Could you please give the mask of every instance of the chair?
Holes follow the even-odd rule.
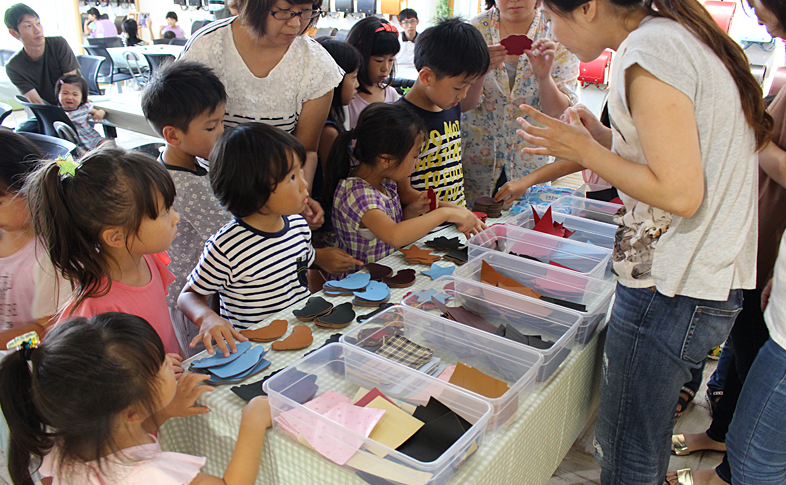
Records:
[[[70,126],[63,122],[55,121],[54,126],[59,138],[60,138],[76,145],[76,148],[71,152],[75,158],[80,158],[84,155],[85,147],[80,143],[78,135]]]
[[[206,25],[212,22],[211,20],[197,20],[192,23],[191,32],[191,36],[195,33],[200,29]]]
[[[88,38],[88,44],[92,46],[107,48],[118,47],[122,47],[124,46],[121,38],[116,36],[114,37],[108,37]]]
[[[315,33],[314,38],[317,39],[321,37],[335,37],[338,30],[337,28],[318,28]]]
[[[7,117],[12,113],[13,109],[11,106],[5,103],[0,103],[0,125],[3,125],[2,124]]]
[[[13,56],[13,55],[17,52],[9,49],[0,49],[0,66],[5,66],[5,65]]]
[[[181,38],[172,38],[174,39],[169,39],[169,45],[185,46],[188,40],[189,39]]]
[[[343,42],[345,42],[348,35],[349,31],[348,29],[341,29],[336,32],[335,39],[336,40]]]
[[[77,59],[80,65],[80,70],[88,85],[88,95],[104,95],[104,90],[99,87],[98,82],[99,71],[105,60],[103,57],[88,55],[76,55]]]
[[[133,79],[133,76],[128,72],[121,72],[119,69],[115,70],[114,61],[105,47],[87,46],[84,48],[91,55],[104,58],[106,62],[101,65],[98,72],[97,81],[111,85],[115,83]],[[120,87],[118,87],[119,92],[121,92]]]
[[[55,158],[59,156],[65,156],[73,152],[79,148],[69,141],[57,137],[25,132],[21,134],[30,140],[33,144],[37,146],[46,157],[51,158]]]
[[[160,38],[162,39],[153,39],[153,44],[156,45],[168,45],[172,39]]]
[[[58,137],[59,135],[55,126],[55,122],[60,122],[66,124],[76,133],[77,131],[73,123],[64,111],[60,107],[47,104],[37,104],[28,102],[23,96],[17,94],[16,98],[18,102],[33,112],[38,122],[39,133],[54,137]],[[105,138],[117,138],[116,127],[114,124],[105,121],[101,123],[104,130]]]
[[[149,155],[157,159],[161,154],[160,148],[164,146],[164,143],[154,142],[155,143],[150,143],[131,148],[131,150],[138,151]]]
[[[175,60],[175,56],[170,54],[151,54],[145,53],[143,54],[147,61],[150,69],[149,74],[151,78],[155,75],[156,70],[165,63],[172,62]]]
[[[125,51],[123,54],[130,73],[133,77],[137,87],[141,88],[149,82],[150,78],[150,67],[140,64],[141,58],[138,53],[131,51]]]

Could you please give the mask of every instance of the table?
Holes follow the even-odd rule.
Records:
[[[132,92],[120,93],[108,96],[92,96],[90,99],[96,109],[103,109],[106,113],[105,119],[120,128],[159,138],[161,137],[150,125],[147,121],[143,113],[141,106],[141,92],[133,91]]]
[[[454,484],[543,484],[551,477],[574,442],[585,428],[597,407],[604,333],[593,338],[582,350],[572,352],[552,378],[526,402],[522,403],[514,422],[492,443],[485,443],[450,482]],[[161,427],[159,437],[162,447],[167,450],[209,457],[202,472],[222,476],[230,460],[235,444],[244,402],[230,391],[231,385],[226,385],[202,396],[198,404],[212,409],[207,415],[171,419]],[[336,465],[276,430],[267,431],[260,473],[256,483],[270,485],[337,484],[366,485],[363,481],[349,471]],[[309,348],[295,352],[269,352],[265,357],[273,363],[267,371],[249,379],[246,383],[258,381],[273,371],[293,363],[301,358],[304,353],[320,346],[335,331],[320,329],[311,325],[315,340]],[[292,314],[292,310],[302,307],[304,303],[299,303],[274,315],[255,327],[266,325],[274,319],[285,319],[292,325],[301,323]],[[419,273],[416,282],[411,288],[391,289],[391,301],[399,301],[406,293],[422,286],[431,279]],[[397,270],[411,267],[398,252],[379,262]],[[451,227],[428,235],[416,244],[423,248],[422,242],[438,236],[454,237],[459,233]],[[325,297],[335,305],[351,300],[351,297]],[[490,221],[495,224],[513,216],[506,211],[502,217]],[[356,312],[366,313],[373,310],[355,306]],[[354,321],[345,331],[360,325]],[[440,260],[442,267],[452,263]],[[423,264],[415,269],[428,269]],[[205,357],[201,354],[191,360]]]
[[[125,56],[126,51],[136,53],[139,59],[138,63],[140,67],[149,67],[148,63],[143,54],[166,54],[173,55],[176,59],[183,50],[184,46],[170,45],[165,44],[163,45],[158,45],[106,48],[112,59],[116,69],[121,68],[128,70],[129,66]]]

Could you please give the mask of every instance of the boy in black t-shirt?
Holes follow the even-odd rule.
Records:
[[[480,32],[473,26],[457,18],[443,21],[419,34],[415,46],[414,60],[418,73],[418,78],[409,92],[398,101],[412,108],[425,122],[427,133],[418,164],[408,179],[397,181],[399,195],[403,206],[415,201],[423,190],[434,189],[440,203],[449,203],[465,207],[461,161],[461,144],[460,119],[461,113],[474,108],[479,101],[485,76],[491,66],[495,67],[504,60],[505,51],[503,46],[487,46]],[[490,52],[495,58],[491,64]]]
[[[78,62],[68,43],[61,37],[44,37],[39,15],[27,5],[18,3],[5,10],[4,21],[12,36],[23,43],[23,49],[16,53],[6,64],[6,72],[10,80],[31,103],[57,105],[58,101],[54,92],[55,83],[65,74],[75,74],[79,66]]]

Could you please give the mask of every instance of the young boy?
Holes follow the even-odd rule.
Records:
[[[443,21],[419,34],[415,46],[414,59],[418,77],[413,87],[399,102],[411,108],[423,119],[427,130],[426,139],[422,147],[418,163],[408,180],[397,181],[402,207],[417,200],[423,190],[435,189],[437,200],[465,207],[461,161],[460,114],[475,107],[479,100],[485,76],[490,66],[490,50],[477,28],[455,17]]]
[[[177,298],[186,283],[188,274],[198,263],[206,241],[231,220],[231,214],[225,211],[213,193],[208,177],[208,159],[211,149],[222,132],[226,93],[223,85],[210,68],[192,61],[183,61],[163,66],[142,94],[142,108],[147,120],[167,143],[159,159],[169,171],[175,184],[177,194],[172,208],[181,216],[176,237],[168,253],[172,259],[168,267],[177,278],[168,289],[168,303],[177,339],[186,358],[201,349],[190,349],[189,344],[200,330],[177,309]]]
[[[222,135],[211,153],[211,185],[216,196],[235,218],[211,237],[178,300],[178,306],[188,318],[200,327],[199,336],[193,342],[202,341],[211,353],[214,339],[225,355],[229,355],[227,344],[234,352],[236,340],[245,340],[234,327],[244,329],[261,322],[271,315],[293,305],[310,296],[307,272],[309,266],[316,263],[331,274],[345,273],[361,263],[338,248],[313,249],[309,225],[300,214],[307,202],[308,192],[302,168],[306,155],[305,147],[298,139],[283,130],[261,123],[243,123]],[[216,293],[220,294],[220,316],[208,307],[208,298]]]

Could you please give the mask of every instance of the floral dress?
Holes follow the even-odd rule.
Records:
[[[518,106],[523,103],[541,109],[537,80],[530,66],[526,55],[521,55],[518,62],[515,83],[511,90],[509,79],[504,68],[500,67],[489,73],[486,77],[479,106],[463,114],[461,122],[463,153],[462,159],[466,200],[471,204],[478,196],[491,196],[494,186],[504,167],[508,180],[516,180],[552,161],[552,157],[521,153],[521,149],[530,145],[517,135],[518,124],[515,118],[522,117],[533,123]],[[558,43],[552,70],[552,76],[559,90],[568,96],[572,105],[578,102],[577,90],[578,86],[579,60],[564,47]],[[494,7],[471,19],[470,23],[479,29],[488,45],[500,44],[499,24],[500,12]],[[542,38],[552,38],[550,25],[544,18],[540,9],[536,7],[536,13],[527,35],[533,41]]]

